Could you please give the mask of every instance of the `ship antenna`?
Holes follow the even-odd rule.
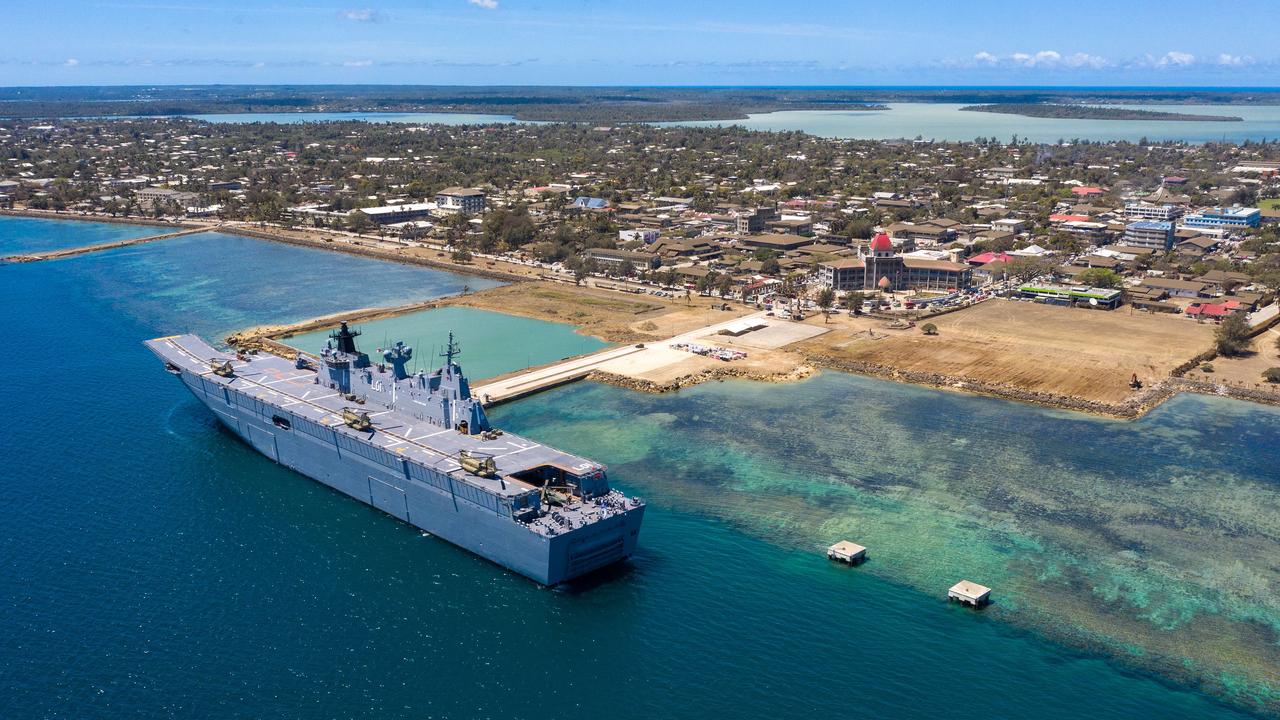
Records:
[[[448,343],[445,352],[441,355],[446,358],[446,365],[452,367],[454,357],[461,354],[461,350],[454,341],[453,334],[451,331],[448,336]]]

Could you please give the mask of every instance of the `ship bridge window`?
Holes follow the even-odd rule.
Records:
[[[274,425],[282,429],[286,429],[287,430],[291,428],[290,420],[279,415],[273,415],[272,421]]]

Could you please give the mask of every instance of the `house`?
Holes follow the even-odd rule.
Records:
[[[1162,291],[1173,297],[1199,298],[1208,296],[1208,285],[1198,281],[1183,280],[1175,278],[1150,277],[1143,280],[1140,286]]]
[[[579,209],[594,210],[603,210],[608,208],[608,202],[603,198],[580,196],[572,200],[571,207]]]
[[[1220,303],[1212,303],[1192,302],[1183,312],[1189,317],[1219,321],[1233,314],[1245,311],[1237,300],[1228,300]]]
[[[1180,241],[1175,244],[1174,248],[1179,254],[1183,254],[1195,256],[1202,256],[1214,251],[1219,247],[1220,243],[1219,239],[1203,235],[1197,235],[1197,236]]]
[[[1216,291],[1224,292],[1230,287],[1248,285],[1252,279],[1247,273],[1214,269],[1206,272],[1195,279],[1210,286]]]

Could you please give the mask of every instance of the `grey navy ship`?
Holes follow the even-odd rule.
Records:
[[[268,458],[544,585],[555,585],[632,556],[646,504],[611,488],[603,465],[494,428],[457,362],[459,352],[450,335],[440,368],[430,372],[408,370],[413,349],[400,342],[383,351],[377,364],[356,348],[356,333],[343,324],[331,336],[317,360],[300,353],[294,361],[266,353],[250,355],[221,352],[193,334],[147,340],[147,345],[223,425]]]

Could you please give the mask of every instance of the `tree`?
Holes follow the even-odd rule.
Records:
[[[1272,367],[1262,372],[1262,375],[1265,380],[1270,383],[1280,383],[1280,367]]]
[[[776,258],[771,257],[764,260],[761,267],[761,273],[767,275],[777,275],[781,272],[780,264]]]
[[[1045,258],[1023,257],[1016,257],[1007,264],[1006,269],[1009,276],[1017,280],[1024,281],[1050,273],[1057,266],[1053,260]]]
[[[861,292],[849,291],[844,300],[846,309],[847,308],[856,315],[861,313],[864,301],[864,298]]]
[[[1215,331],[1215,346],[1218,353],[1225,356],[1236,356],[1246,354],[1250,349],[1249,326],[1242,314],[1235,313],[1224,319]]]
[[[930,336],[938,334],[938,329],[936,325],[932,323],[926,323],[921,327],[921,331],[926,335],[930,335]]]
[[[1111,269],[1103,268],[1090,268],[1079,274],[1078,279],[1080,283],[1100,288],[1115,288],[1122,286],[1122,279],[1120,275]]]
[[[734,283],[732,276],[728,273],[724,273],[719,276],[717,283],[717,289],[719,294],[722,299],[726,297],[733,289]]]
[[[816,301],[818,305],[824,313],[824,321],[829,323],[829,311],[835,302],[835,292],[833,288],[828,287],[822,289],[818,294]]]
[[[454,262],[463,263],[468,263],[472,261],[473,256],[469,248],[465,244],[461,244],[456,246],[452,253],[452,258]]]
[[[347,226],[349,230],[358,234],[365,232],[373,227],[374,223],[366,214],[358,210],[350,212],[347,218]]]

